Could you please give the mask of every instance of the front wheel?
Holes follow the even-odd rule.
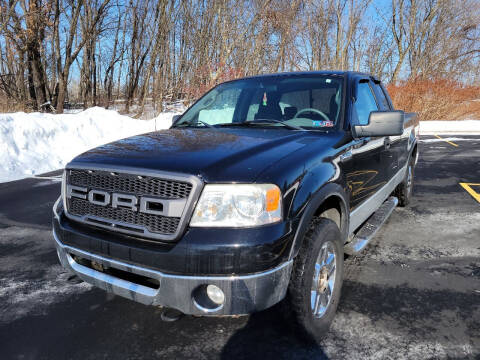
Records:
[[[288,319],[293,322],[308,339],[318,341],[326,334],[333,320],[340,297],[344,270],[343,263],[344,255],[340,232],[336,224],[329,219],[322,218],[313,220],[308,231],[305,236],[298,254],[295,259],[291,278],[285,301],[285,310],[288,315]]]

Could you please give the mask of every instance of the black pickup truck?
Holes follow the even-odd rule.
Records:
[[[375,77],[358,72],[325,72],[321,71],[264,75],[245,78],[220,84],[207,93],[174,121],[170,129],[127,138],[96,148],[78,156],[65,167],[61,196],[54,206],[53,233],[61,265],[86,282],[141,303],[171,308],[186,314],[218,316],[247,314],[265,309],[281,302],[279,309],[308,336],[317,340],[327,331],[336,311],[341,291],[345,254],[355,254],[364,248],[397,205],[406,206],[411,198],[414,169],[417,159],[418,122],[416,116],[394,109],[387,91]]]

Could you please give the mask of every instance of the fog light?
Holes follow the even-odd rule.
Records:
[[[208,285],[206,289],[208,297],[215,303],[219,305],[223,304],[225,299],[225,296],[223,292],[220,288],[215,285]]]

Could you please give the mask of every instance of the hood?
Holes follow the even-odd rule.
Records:
[[[262,171],[271,166],[281,159],[292,154],[309,145],[316,148],[330,148],[339,140],[339,134],[332,133],[304,132],[281,129],[247,129],[243,128],[215,129],[170,129],[136,136],[124,139],[95,148],[76,157],[70,164],[80,163],[88,166],[88,164],[107,165],[120,168],[126,166],[188,174],[200,176],[207,182],[253,182]]]

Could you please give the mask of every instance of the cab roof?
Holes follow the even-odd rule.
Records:
[[[336,70],[328,70],[330,71],[324,70],[326,71],[307,71],[285,72],[273,73],[261,74],[243,77],[235,80],[249,79],[262,78],[281,77],[290,76],[298,76],[319,75],[329,76],[356,77],[367,77],[372,78],[378,81],[373,75],[366,73],[354,71]]]

